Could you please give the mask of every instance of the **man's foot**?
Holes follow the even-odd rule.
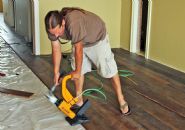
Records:
[[[83,105],[83,100],[81,101],[79,100],[76,104],[76,105],[81,106]]]
[[[75,104],[71,107],[71,110],[75,110],[75,111],[79,109],[83,104],[83,102],[78,103],[80,102],[77,103]]]
[[[127,102],[124,103],[124,104],[120,106],[120,110],[123,115],[125,116],[130,114],[131,112],[131,111],[129,107]]]

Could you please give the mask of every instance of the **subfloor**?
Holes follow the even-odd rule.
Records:
[[[8,33],[7,29],[3,27],[1,21],[0,28],[0,130],[59,130],[63,129],[70,130],[85,130],[83,126],[81,125],[72,126],[65,120],[65,116],[55,105],[50,102],[46,96],[44,96],[48,94],[48,89],[43,83],[28,67],[15,53],[8,43],[4,41],[2,37]],[[33,94],[32,96],[28,96],[25,91]],[[11,92],[8,95],[7,92]],[[13,42],[9,44],[14,44]],[[13,40],[16,41],[16,38]]]
[[[91,103],[91,106],[86,113],[90,119],[90,122],[82,125],[88,130],[184,130],[185,126],[185,74],[172,69],[157,63],[150,60],[146,60],[141,56],[136,55],[122,49],[113,49],[118,66],[120,70],[128,70],[134,73],[134,76],[124,77],[120,77],[121,79],[122,87],[125,97],[129,104],[132,112],[131,115],[125,117],[120,114],[119,107],[117,101],[116,96],[112,87],[111,87],[109,79],[104,79],[99,76],[95,73],[90,73],[86,75],[86,79],[84,89],[92,88],[96,87],[100,87],[100,80],[103,84],[103,90],[108,100],[97,99],[90,97],[84,97],[89,99]],[[31,45],[24,42],[21,37],[17,36],[14,32],[6,29],[7,35],[1,36],[6,40],[17,54],[24,62],[38,77],[49,89],[53,83],[52,62],[51,55],[43,56],[36,56],[32,55],[31,49]],[[69,65],[70,59],[68,56],[60,67],[64,70],[70,70]],[[74,88],[73,84],[69,81],[70,90],[74,93]],[[60,98],[60,88],[57,88],[56,95]]]

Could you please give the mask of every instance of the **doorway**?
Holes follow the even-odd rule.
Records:
[[[132,16],[131,33],[130,48],[130,52],[132,52],[143,56],[148,59],[149,57],[149,44],[150,34],[151,18],[152,4],[152,0],[133,0],[132,5]]]
[[[141,18],[142,16],[141,23],[141,33],[140,31],[141,35],[140,33],[139,48],[139,52],[141,55],[145,55],[146,45],[146,40],[147,26],[148,11],[148,0],[142,0],[141,3],[142,1],[141,5],[142,9],[141,7],[141,16],[142,14]]]

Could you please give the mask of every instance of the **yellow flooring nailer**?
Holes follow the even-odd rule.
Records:
[[[79,124],[85,123],[89,121],[88,117],[84,114],[87,109],[89,108],[90,104],[89,100],[86,100],[82,106],[80,107],[74,104],[76,104],[78,100],[78,97],[73,97],[69,91],[68,92],[67,85],[67,80],[71,79],[71,75],[67,75],[62,78],[61,86],[62,98],[63,99],[58,99],[53,93],[56,87],[57,86],[53,86],[49,92],[46,96],[49,100],[50,101],[58,107],[67,117],[65,118],[68,123],[73,126]]]

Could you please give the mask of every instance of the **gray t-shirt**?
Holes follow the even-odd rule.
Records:
[[[71,40],[71,43],[74,44],[80,41],[84,42],[82,43],[85,44],[90,44],[95,43],[99,41],[104,39],[106,35],[106,29],[105,24],[101,19],[100,17],[93,13],[87,11],[83,12],[77,11],[79,10],[74,10],[74,11],[67,13],[67,15],[65,17],[65,33],[60,38],[68,40]],[[49,33],[48,32],[48,36],[51,41],[55,41],[59,38],[57,38],[53,35]]]

